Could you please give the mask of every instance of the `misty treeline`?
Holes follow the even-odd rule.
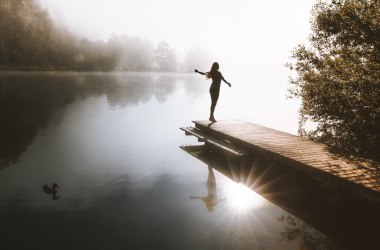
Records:
[[[166,41],[155,44],[146,39],[125,35],[112,35],[107,42],[101,41],[93,41],[78,38],[65,28],[54,23],[50,17],[48,11],[44,9],[34,0],[0,0],[0,69],[8,69],[67,70],[99,70],[108,71],[115,70],[138,71],[158,71],[162,72],[189,71],[193,69],[194,65],[200,65],[204,60],[210,61],[209,56],[206,52],[200,49],[194,49],[189,51],[182,62],[178,62],[176,53]]]

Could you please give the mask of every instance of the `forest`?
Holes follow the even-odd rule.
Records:
[[[47,10],[42,8],[36,0],[0,0],[0,70],[67,70],[90,71],[111,71],[115,70],[132,71],[185,72],[192,70],[192,64],[199,64],[208,54],[199,49],[189,50],[183,62],[178,62],[177,55],[173,48],[165,41],[155,44],[147,39],[126,35],[113,35],[106,41],[91,41],[85,38],[80,38],[72,34],[67,28],[60,26],[53,21]],[[197,59],[191,55],[196,55]]]

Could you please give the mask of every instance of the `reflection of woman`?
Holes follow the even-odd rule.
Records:
[[[191,199],[200,199],[203,201],[204,205],[210,213],[211,212],[212,212],[214,208],[219,202],[225,200],[223,199],[218,199],[217,200],[215,175],[214,175],[212,167],[209,166],[208,168],[208,172],[209,171],[207,180],[206,185],[208,191],[208,195],[206,196],[191,196]]]
[[[210,115],[209,120],[213,122],[217,122],[216,121],[214,117],[214,111],[218,100],[220,89],[221,80],[222,80],[231,87],[231,83],[227,82],[224,78],[222,74],[218,71],[219,69],[219,64],[216,62],[214,62],[209,72],[203,73],[205,72],[201,72],[196,69],[195,68],[195,72],[206,76],[207,79],[211,78],[212,79],[212,83],[209,91],[210,91],[211,100]]]

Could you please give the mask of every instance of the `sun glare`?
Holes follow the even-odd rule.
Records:
[[[242,184],[238,183],[234,183],[232,182],[230,183],[226,183],[225,188],[226,201],[228,205],[229,206],[233,209],[237,211],[244,211],[261,206],[263,204],[264,200],[261,196],[256,193],[251,189]]]

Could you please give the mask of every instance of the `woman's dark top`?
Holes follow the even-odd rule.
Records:
[[[221,73],[221,72],[218,71],[216,72],[211,75],[212,81],[211,87],[209,88],[216,89],[220,89],[220,87],[221,81],[223,77]]]

